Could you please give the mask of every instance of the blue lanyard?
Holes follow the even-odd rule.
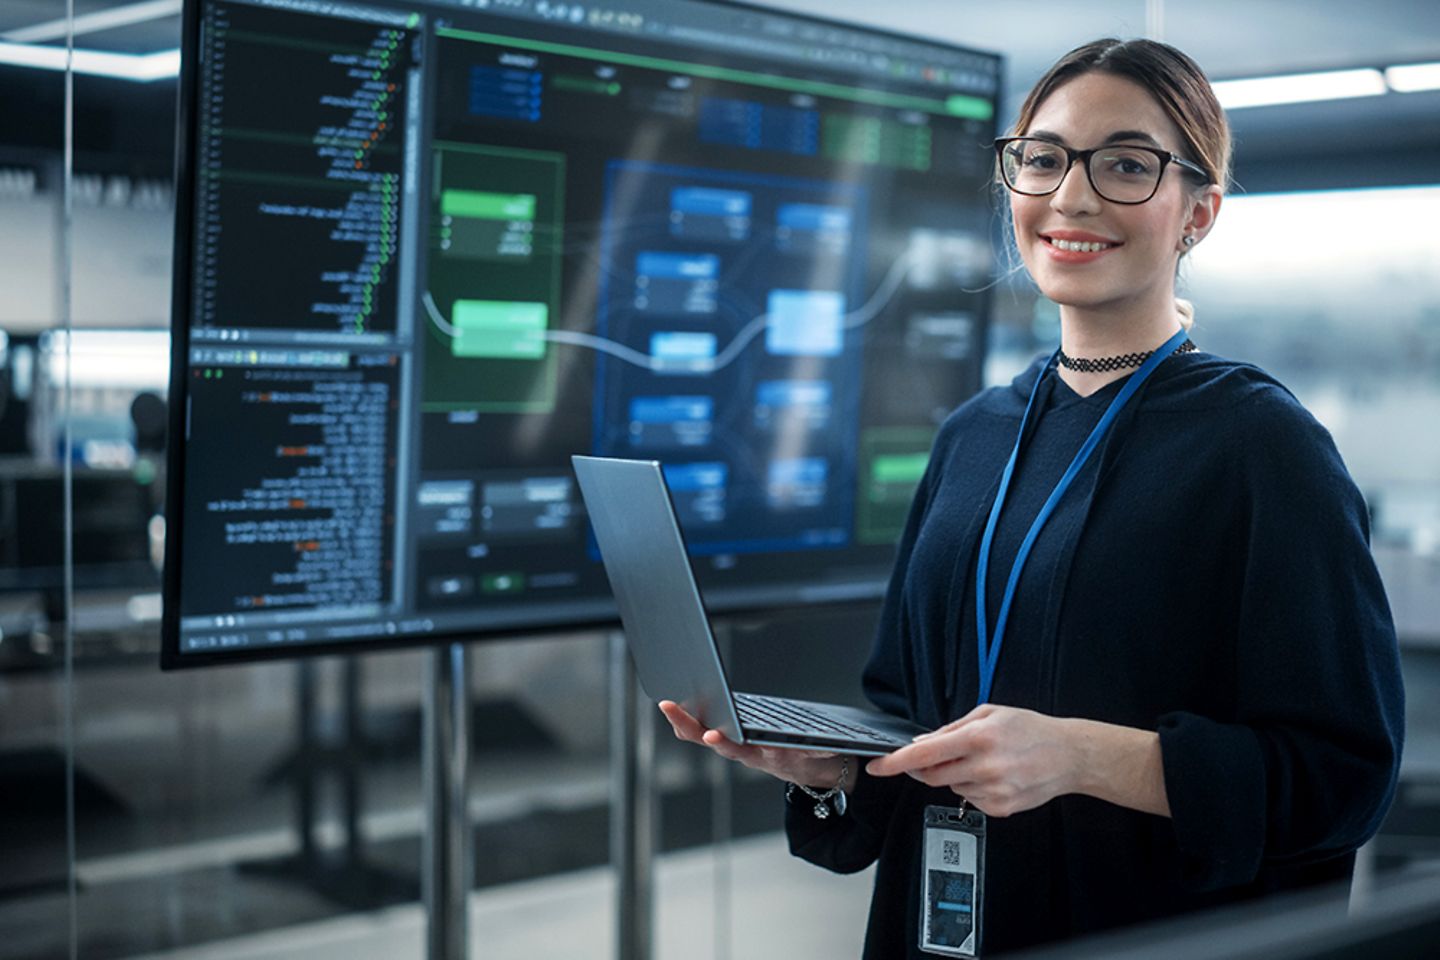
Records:
[[[1014,559],[997,618],[993,638],[987,631],[987,577],[993,537],[1019,456],[1023,437],[1041,383],[1059,355],[1058,348],[1040,372],[1030,394],[1013,450],[1003,472],[1000,485],[983,534],[977,563],[976,588],[977,643],[979,659],[979,693],[977,705],[984,705],[989,699],[1010,609],[1023,567],[1039,534],[1060,501],[1121,410],[1159,364],[1185,341],[1187,334],[1183,328],[1149,357],[1131,377],[1113,400],[1076,455],[1035,518]]]

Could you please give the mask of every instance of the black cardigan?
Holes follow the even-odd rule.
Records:
[[[1039,537],[1021,579],[990,702],[1159,731],[1171,820],[1074,795],[990,824],[983,948],[984,955],[1350,876],[1356,847],[1373,834],[1392,799],[1403,737],[1403,695],[1394,627],[1369,548],[1367,510],[1328,434],[1283,386],[1254,366],[1196,353],[1168,357],[1126,407]],[[876,706],[933,728],[967,713],[977,697],[974,603],[975,552],[1028,396],[1044,360],[1037,360],[1009,386],[986,390],[955,411],[941,428],[903,535],[863,686]],[[864,957],[918,957],[920,820],[926,803],[955,804],[956,797],[908,778],[872,778],[862,773],[846,815],[818,821],[807,804],[791,804],[786,820],[792,853],[831,870],[854,873],[878,861]],[[991,560],[991,615],[1023,529],[1123,380],[1082,399],[1050,373],[1040,390],[1044,413],[1030,430]]]

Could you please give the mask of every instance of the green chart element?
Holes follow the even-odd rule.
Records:
[[[559,310],[565,160],[562,154],[451,142],[437,142],[434,155],[433,224],[427,286],[439,317],[427,318],[422,409],[427,412],[548,413],[554,408],[558,377],[556,352],[545,336]]]
[[[519,220],[534,223],[537,198],[528,194],[508,194],[461,190],[443,190],[441,196],[441,210],[443,216],[450,216],[491,220]]]
[[[532,194],[513,194],[466,190],[446,189],[441,194],[440,254],[445,257],[517,262],[528,260],[533,253],[536,224],[537,197]]]
[[[453,324],[457,331],[452,341],[452,350],[455,357],[538,360],[544,357],[546,346],[544,335],[547,326],[548,304],[540,303],[470,300],[455,301]]]
[[[929,127],[907,125],[871,117],[856,117],[839,114],[826,114],[822,120],[821,154],[831,159],[921,171],[929,171],[932,161],[932,133]]]
[[[865,544],[894,544],[903,532],[911,501],[927,466],[935,431],[928,427],[892,427],[864,430],[860,438],[861,456],[856,533],[858,542]]]

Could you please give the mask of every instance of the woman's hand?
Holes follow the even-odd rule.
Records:
[[[989,816],[1003,817],[1038,807],[1057,796],[1078,790],[1082,760],[1072,721],[1051,717],[1028,710],[987,704],[976,708],[962,718],[921,737],[913,743],[867,764],[866,771],[875,776],[891,776],[904,773],[932,787],[947,787]]]
[[[1027,710],[988,704],[888,755],[870,762],[865,770],[876,777],[905,773],[930,786],[947,787],[989,816],[1003,817],[1039,807],[1055,797],[1078,792],[1137,811],[1170,817],[1159,737],[1156,732],[1085,719],[1052,717]]]
[[[659,703],[659,708],[671,725],[677,738],[707,747],[720,756],[766,773],[779,779],[824,790],[834,787],[841,776],[842,763],[838,754],[737,744],[725,737],[719,730],[708,729],[676,703],[666,700]],[[857,773],[856,764],[852,762],[847,780],[841,789],[852,790]]]

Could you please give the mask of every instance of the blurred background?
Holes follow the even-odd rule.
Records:
[[[419,956],[424,935],[419,899],[423,650],[314,658],[162,675],[158,665],[178,82],[172,70],[144,80],[75,72],[68,116],[62,49],[167,57],[180,44],[180,0],[73,0],[7,0],[0,8],[0,960],[79,956],[84,958]],[[1440,867],[1440,268],[1440,88],[1427,89],[1232,109],[1236,181],[1215,230],[1182,271],[1182,293],[1197,304],[1194,338],[1205,350],[1256,363],[1278,376],[1331,431],[1372,512],[1374,549],[1399,628],[1408,694],[1408,739],[1397,806],[1361,860],[1367,877]],[[604,633],[578,632],[473,647],[470,676],[476,883],[470,918],[477,956],[534,958],[613,955],[607,647]],[[1098,36],[1157,36],[1189,52],[1215,81],[1440,62],[1440,5],[1424,0],[1239,2],[891,2],[787,0],[759,6],[843,20],[1003,54],[1002,129],[1042,70],[1068,49]],[[655,742],[660,801],[656,956],[692,958],[856,955],[870,876],[832,877],[788,859],[780,833],[781,795],[772,781],[721,771],[664,735]],[[855,702],[876,608],[855,605],[731,621],[727,662],[736,688]],[[1058,314],[1020,272],[998,282],[985,337],[984,383],[1003,383],[1058,335]]]

